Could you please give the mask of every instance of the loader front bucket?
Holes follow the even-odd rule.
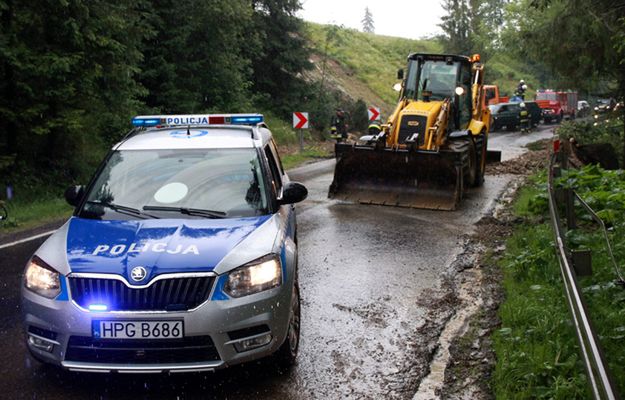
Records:
[[[358,203],[440,210],[455,210],[462,196],[463,190],[462,153],[447,151],[436,152],[381,149],[376,150],[368,146],[349,146],[337,151],[337,162],[333,181],[330,187],[328,197]]]

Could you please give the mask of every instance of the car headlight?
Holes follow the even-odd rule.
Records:
[[[594,110],[597,111],[599,110],[599,107],[594,107]]]
[[[223,290],[230,296],[236,298],[252,294],[271,289],[280,285],[282,281],[282,276],[281,263],[278,257],[274,255],[270,255],[252,262],[239,268],[229,273],[227,282]]]
[[[60,292],[60,274],[38,257],[37,256],[33,256],[27,265],[24,275],[24,284],[27,289],[33,292],[50,299],[56,297]]]

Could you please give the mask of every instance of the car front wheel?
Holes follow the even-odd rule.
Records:
[[[276,353],[276,357],[278,362],[281,367],[288,368],[295,364],[299,347],[301,318],[301,307],[300,302],[299,287],[297,282],[295,282],[293,290],[293,297],[291,307],[287,334],[285,340]]]

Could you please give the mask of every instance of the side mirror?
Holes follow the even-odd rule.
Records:
[[[397,79],[402,80],[403,80],[404,76],[404,70],[402,69],[398,69],[397,74]]]
[[[77,185],[75,186],[71,186],[66,190],[64,195],[67,202],[71,205],[75,207],[78,205],[82,198],[84,194],[84,187],[81,185]]]
[[[286,204],[292,204],[300,202],[304,200],[308,196],[308,191],[306,187],[300,183],[296,182],[288,182],[283,188],[283,193],[282,198],[279,202],[281,205]]]

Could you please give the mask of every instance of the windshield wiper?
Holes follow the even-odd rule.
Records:
[[[145,213],[138,209],[126,206],[116,204],[111,202],[107,202],[96,200],[89,200],[85,203],[91,204],[100,205],[111,209],[117,212],[146,217],[153,218],[158,218],[158,217]]]
[[[182,207],[160,206],[155,206],[147,205],[143,207],[143,210],[162,211],[172,211],[181,213],[186,215],[203,216],[209,218],[224,218],[228,215],[226,212],[210,210],[202,209],[190,208]]]

